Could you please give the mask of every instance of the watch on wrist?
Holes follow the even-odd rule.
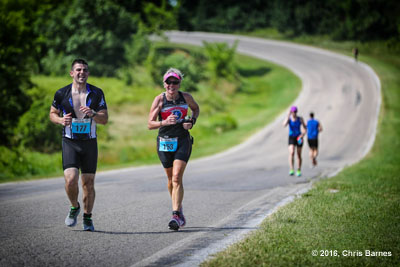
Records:
[[[96,116],[97,114],[98,113],[94,110],[92,110],[92,115],[93,113],[92,118]]]

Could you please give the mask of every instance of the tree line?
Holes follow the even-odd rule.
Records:
[[[400,26],[400,2],[396,0],[290,0],[222,0],[216,1],[211,4],[206,0],[181,0],[178,12],[178,24],[180,30],[197,31],[231,32],[240,31],[250,31],[270,27],[274,28],[290,36],[307,35],[327,35],[336,40],[355,40],[360,41],[383,40],[394,38],[399,42]]]

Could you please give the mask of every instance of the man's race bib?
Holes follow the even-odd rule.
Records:
[[[159,143],[159,151],[166,152],[175,152],[177,149],[178,143],[178,139],[177,137],[173,138],[165,138],[159,137],[160,142]]]
[[[72,133],[77,134],[86,134],[90,133],[91,121],[91,119],[79,119],[73,118],[71,127]]]

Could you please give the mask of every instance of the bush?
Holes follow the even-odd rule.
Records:
[[[222,77],[222,78],[226,78],[231,79],[236,77],[237,73],[236,68],[234,64],[234,59],[235,53],[238,43],[236,40],[234,44],[230,49],[227,43],[213,43],[203,42],[204,44],[205,52],[209,61],[208,64],[208,68],[210,72],[212,79],[217,80]]]
[[[138,32],[132,35],[130,42],[125,43],[124,47],[125,51],[125,58],[127,65],[121,68],[117,73],[119,78],[123,79],[126,85],[132,85],[134,81],[134,77],[135,67],[141,65],[145,62],[149,55],[152,48],[152,43],[149,39],[145,29],[142,23],[139,23],[139,28]]]
[[[210,118],[210,130],[212,130],[216,132],[217,133],[221,133],[236,129],[238,126],[236,121],[231,115],[227,114],[219,114]]]
[[[20,117],[18,124],[15,130],[15,142],[19,145],[23,147],[46,153],[58,151],[61,149],[61,127],[52,123],[49,118],[49,113],[51,100],[48,97],[34,101],[29,110]]]
[[[34,152],[20,148],[12,150],[3,146],[0,146],[0,182],[9,181],[14,178],[18,180],[33,176],[43,175],[58,174],[60,171],[62,174],[62,160],[61,153],[53,154],[43,154],[38,152]]]
[[[24,175],[29,172],[29,167],[27,163],[26,165],[26,159],[23,155],[23,154],[18,151],[14,151],[7,148],[3,146],[0,146],[0,180],[5,180],[5,178],[10,178],[17,177],[23,175]]]

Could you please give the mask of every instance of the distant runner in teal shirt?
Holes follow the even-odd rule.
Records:
[[[322,131],[322,127],[320,122],[318,120],[314,119],[314,114],[312,111],[310,114],[310,118],[307,123],[307,130],[308,142],[310,149],[310,153],[309,153],[311,161],[312,161],[312,166],[314,167],[318,164],[316,159],[318,155],[318,133]]]
[[[301,175],[302,156],[301,155],[303,142],[303,138],[306,133],[306,125],[302,117],[296,115],[298,110],[296,106],[292,106],[288,114],[283,123],[284,128],[289,125],[289,137],[288,142],[289,148],[289,164],[290,168],[289,175],[294,175],[294,158],[295,150],[297,150],[298,166],[297,173],[296,171],[296,176],[300,177]]]

